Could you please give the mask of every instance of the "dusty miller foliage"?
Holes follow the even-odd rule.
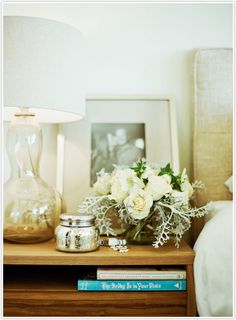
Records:
[[[106,234],[107,236],[112,235],[116,236],[116,233],[113,231],[112,226],[112,222],[108,215],[109,211],[110,210],[115,207],[117,207],[117,205],[115,201],[111,200],[106,196],[100,197],[102,196],[97,196],[93,197],[86,197],[83,203],[79,206],[78,211],[81,213],[94,215],[96,218],[96,222],[98,227],[101,234]]]
[[[169,239],[173,239],[176,247],[178,247],[183,234],[191,227],[191,219],[195,217],[202,217],[208,213],[210,204],[201,208],[190,208],[189,210],[183,209],[183,205],[181,202],[177,203],[173,203],[171,198],[163,198],[162,201],[154,203],[152,208],[148,217],[144,219],[143,224],[151,222],[148,226],[151,228],[156,239],[153,243],[153,245],[156,249],[166,243]],[[113,200],[110,200],[108,196],[95,196],[91,197],[87,197],[77,210],[81,213],[91,214],[96,217],[96,222],[101,234],[117,236],[116,235],[112,228],[112,221],[109,217],[109,211],[115,208],[121,220],[129,224],[136,225],[141,221],[132,219],[127,215],[125,207],[118,204]]]

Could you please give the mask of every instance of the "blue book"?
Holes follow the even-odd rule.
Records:
[[[77,291],[181,291],[186,290],[186,280],[78,280],[77,287]]]

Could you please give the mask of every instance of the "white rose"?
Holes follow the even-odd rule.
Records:
[[[161,176],[170,186],[171,183],[171,176],[167,174],[165,174]]]
[[[140,220],[148,216],[150,212],[150,208],[151,208],[153,203],[153,199],[151,195],[149,193],[142,189],[133,188],[130,192],[130,194],[124,201],[125,206],[127,212],[133,219]]]
[[[191,198],[193,194],[193,188],[191,184],[190,185],[188,177],[186,173],[186,169],[183,169],[181,176],[181,191],[186,192],[188,194],[188,198]]]
[[[144,183],[137,177],[135,172],[131,169],[118,169],[114,171],[114,172],[111,179],[111,192],[110,199],[112,199],[119,203],[122,203],[124,199],[128,196],[131,189],[135,186],[140,188],[144,188]]]
[[[155,175],[155,171],[149,166],[146,166],[145,170],[143,174],[141,176],[142,179],[149,179],[150,177]]]
[[[97,180],[93,186],[96,194],[99,195],[106,195],[110,193],[111,185],[111,178],[110,174],[106,173],[103,168],[97,175]]]
[[[144,172],[141,177],[143,179],[148,179],[153,176],[157,176],[160,171],[160,169],[161,168],[157,167],[146,165],[145,171]]]
[[[172,190],[172,188],[169,182],[170,180],[167,181],[167,177],[163,176],[153,176],[151,177],[150,177],[145,189],[148,192],[153,196],[153,200],[156,201],[160,199],[165,195],[171,192]]]

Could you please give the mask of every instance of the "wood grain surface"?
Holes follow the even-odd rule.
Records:
[[[37,265],[119,265],[161,265],[166,264],[173,265],[180,264],[184,265],[193,263],[194,257],[194,253],[185,241],[181,241],[180,248],[176,248],[172,242],[170,242],[157,249],[150,245],[148,246],[137,246],[133,245],[128,246],[129,250],[127,253],[120,253],[108,247],[101,247],[96,251],[84,253],[66,253],[58,251],[55,248],[54,240],[35,244],[16,244],[5,242],[4,245],[4,264],[14,264]]]
[[[174,317],[183,316],[196,316],[196,311],[193,272],[194,251],[183,241],[179,249],[175,248],[172,243],[167,244],[157,250],[151,246],[129,246],[129,252],[124,254],[116,252],[107,247],[102,247],[98,250],[93,252],[77,254],[59,252],[55,249],[53,240],[44,243],[25,245],[8,243],[4,243],[4,312],[4,316],[9,317],[14,316],[18,317],[63,316],[99,316],[103,317],[112,316],[123,317],[140,316],[164,316]],[[78,292],[76,287],[78,279],[82,279],[82,274],[96,271],[96,267],[106,265],[156,265],[175,265],[187,270],[187,291],[119,292]]]
[[[35,290],[27,291],[26,290],[6,290],[5,294],[4,313],[5,316],[158,316],[182,316],[186,315],[186,292],[136,292],[82,292],[57,290],[39,291]]]

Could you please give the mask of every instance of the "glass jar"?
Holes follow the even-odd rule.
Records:
[[[99,248],[100,237],[98,228],[95,225],[95,217],[92,215],[83,215],[76,213],[69,213],[65,214],[60,214],[60,225],[58,225],[55,231],[56,245],[56,249],[61,251],[72,252],[84,252],[93,251]]]
[[[3,189],[4,217],[4,238],[12,242],[27,243],[33,243],[48,240],[54,236],[54,230],[55,226],[54,221],[56,209],[56,197],[55,190],[47,185],[45,181],[40,178],[38,169],[42,145],[42,135],[40,127],[35,118],[34,114],[29,113],[28,108],[22,108],[19,114],[16,114],[9,128],[7,136],[6,146],[11,166],[11,176],[5,184]]]
[[[153,233],[154,227],[156,224],[156,219],[151,212],[148,217],[143,220],[141,220],[135,225],[130,225],[130,227],[124,232],[123,236],[126,240],[128,244],[141,245],[151,245],[155,241],[155,237]]]

